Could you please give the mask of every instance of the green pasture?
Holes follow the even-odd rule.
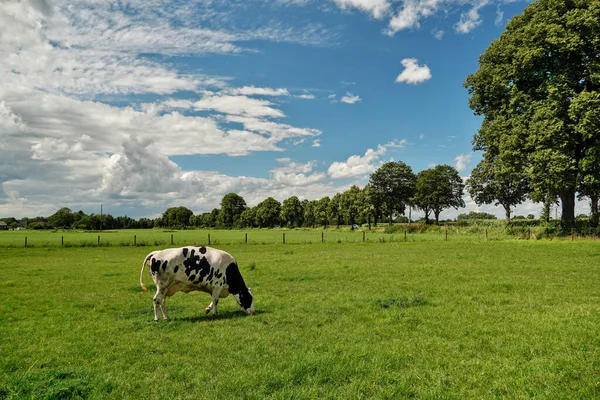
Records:
[[[152,295],[142,292],[137,281],[144,256],[154,247],[68,247],[0,248],[0,398],[15,399],[103,398],[116,399],[390,399],[413,398],[442,399],[531,398],[542,399],[600,399],[600,244],[592,241],[456,241],[356,242],[248,246],[240,242],[219,246],[237,257],[242,274],[255,295],[256,316],[246,316],[231,297],[221,300],[216,318],[202,315],[211,297],[204,293],[178,294],[166,301],[172,321],[153,323]],[[152,291],[147,271],[143,279]]]
[[[237,230],[175,230],[152,229],[96,231],[57,230],[23,231],[0,231],[0,247],[8,248],[15,247],[41,247],[114,246],[180,246],[192,244],[202,245],[271,244],[359,243],[379,242],[450,241],[479,241],[492,240],[535,239],[570,240],[570,236],[561,238],[545,234],[545,228],[535,227],[507,227],[503,224],[462,226],[437,226],[415,224],[394,226],[391,230],[384,224],[370,230],[366,227],[354,230],[347,227],[322,229],[259,229]]]

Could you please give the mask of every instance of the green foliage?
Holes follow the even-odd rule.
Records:
[[[466,205],[462,199],[464,185],[460,176],[455,168],[448,165],[438,165],[433,168],[421,171],[416,178],[416,186],[415,193],[411,200],[413,204],[425,212],[425,221],[428,222],[430,212],[434,213],[436,224],[439,224],[439,215],[443,209],[453,207],[457,209]]]
[[[246,203],[243,198],[235,193],[227,193],[222,199],[220,205],[220,209],[217,221],[219,225],[224,228],[230,229],[239,224],[240,215],[246,210]]]
[[[256,224],[260,227],[269,227],[271,228],[280,223],[281,203],[273,198],[270,197],[265,200],[256,206]]]
[[[479,71],[467,77],[465,84],[471,94],[469,104],[476,114],[485,116],[481,127],[474,139],[474,149],[483,151],[485,162],[494,166],[496,157],[508,163],[516,174],[525,173],[529,186],[529,197],[535,201],[547,201],[558,196],[561,200],[563,224],[570,225],[574,221],[575,192],[580,189],[582,176],[591,175],[597,178],[596,173],[586,169],[586,160],[597,160],[594,155],[600,145],[599,125],[600,83],[600,60],[597,56],[600,51],[600,2],[584,0],[538,0],[512,19],[501,36],[493,42],[479,59]]]
[[[472,198],[478,205],[489,204],[501,205],[505,211],[507,221],[509,222],[512,208],[521,203],[526,199],[529,188],[525,172],[520,164],[513,159],[512,161],[504,161],[500,156],[494,156],[495,151],[488,150],[483,160],[472,170],[470,178],[466,181],[466,188]]]
[[[330,223],[335,223],[338,227],[344,223],[343,218],[342,210],[341,206],[342,196],[340,193],[336,193],[332,199],[328,202],[327,207],[327,218]]]
[[[74,218],[72,211],[68,207],[63,207],[47,218],[48,223],[50,227],[57,228],[71,228],[72,224],[73,224]]]
[[[361,222],[361,209],[365,201],[364,201],[362,192],[358,186],[354,185],[347,190],[342,194],[340,202],[340,206],[342,217],[346,224],[353,225]]]
[[[369,184],[371,188],[371,197],[376,208],[386,208],[389,218],[388,222],[391,224],[395,213],[400,214],[404,214],[406,207],[410,202],[415,193],[416,177],[413,172],[411,167],[401,161],[384,163],[380,168],[370,175]]]
[[[494,215],[489,213],[483,212],[470,211],[469,213],[464,213],[460,214],[457,216],[457,220],[494,220],[498,218]]]
[[[298,227],[302,226],[304,210],[301,202],[297,196],[293,196],[285,200],[284,200],[281,206],[281,212],[280,219],[282,224],[292,228]]]
[[[329,225],[330,221],[328,212],[329,208],[330,198],[326,196],[320,199],[319,199],[315,206],[315,220],[316,224],[321,225],[325,228]]]
[[[193,212],[185,207],[181,206],[179,207],[173,207],[169,208],[162,214],[161,221],[161,226],[172,229],[180,229],[185,228],[189,226],[191,221],[191,217],[193,216]]]

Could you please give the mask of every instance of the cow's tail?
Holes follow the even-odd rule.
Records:
[[[153,254],[148,254],[150,255],[147,255],[143,262],[143,263],[140,274],[140,285],[144,292],[148,293],[148,290],[146,286],[144,285],[143,280],[143,274],[146,264],[146,263],[151,256]]]

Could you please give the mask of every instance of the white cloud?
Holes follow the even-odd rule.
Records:
[[[319,147],[321,146],[320,141],[320,139],[315,139],[313,142],[312,147]]]
[[[437,29],[432,30],[432,35],[438,40],[442,40],[445,33],[444,30],[439,29],[435,28]]]
[[[396,77],[396,82],[401,83],[417,84],[428,80],[432,77],[430,69],[427,65],[419,65],[417,59],[413,58],[405,58],[401,62],[405,69]]]
[[[343,9],[352,8],[357,8],[364,12],[368,13],[373,17],[377,19],[381,18],[386,14],[389,9],[391,5],[390,1],[386,0],[333,0],[339,7]]]
[[[504,13],[498,6],[496,13],[495,25],[497,26],[501,26],[502,23],[504,18]]]
[[[316,164],[316,161],[311,161],[307,163],[299,163],[289,158],[280,158],[276,160],[283,166],[271,170],[272,175],[272,179],[279,183],[294,186],[304,186],[322,181],[326,178],[326,174],[323,172],[317,172],[310,174]]]
[[[301,99],[306,99],[308,100],[315,99],[315,96],[313,94],[305,93],[300,95],[294,96]]]
[[[403,7],[392,17],[389,23],[388,34],[392,35],[401,30],[412,28],[418,28],[420,25],[420,19],[424,17],[428,17],[436,13],[440,4],[446,0],[405,0],[403,3]]]
[[[272,107],[273,103],[266,100],[256,99],[245,96],[238,96],[215,94],[207,94],[200,100],[193,103],[193,107],[197,110],[213,110],[221,113],[254,117],[284,117],[283,112]]]
[[[345,96],[343,96],[340,100],[341,102],[349,104],[353,104],[361,101],[361,98],[357,95],[353,95],[352,93],[348,92],[347,92]]]
[[[398,140],[390,142],[385,145],[378,145],[377,150],[369,149],[366,151],[364,156],[355,155],[351,156],[344,162],[335,162],[330,165],[327,172],[331,178],[336,179],[349,178],[369,174],[376,170],[381,157],[386,153],[389,148],[404,148],[407,142],[404,140],[398,141]]]
[[[246,130],[258,133],[262,135],[268,135],[270,142],[277,143],[286,139],[297,138],[315,137],[323,133],[319,130],[310,128],[297,128],[287,124],[277,123],[263,119],[254,117],[229,115],[224,119],[228,122],[241,123]]]
[[[485,0],[480,3],[474,6],[467,12],[461,14],[460,21],[454,25],[455,30],[459,33],[465,34],[470,32],[480,25],[482,21],[479,14],[479,9],[487,4],[487,0]]]
[[[270,88],[263,88],[251,86],[245,86],[241,88],[230,89],[230,93],[234,95],[239,95],[250,96],[254,95],[271,96],[288,96],[290,95],[287,89],[283,88],[276,88],[278,89]]]
[[[456,168],[458,172],[464,171],[467,167],[467,165],[471,162],[472,158],[472,154],[461,154],[456,157],[455,157],[454,161],[456,162]]]

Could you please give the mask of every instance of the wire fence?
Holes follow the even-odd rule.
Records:
[[[192,230],[170,231],[164,230],[74,231],[6,231],[0,232],[0,248],[39,247],[90,247],[113,246],[149,246],[156,247],[198,245],[218,246],[220,244],[246,244],[250,245],[283,244],[354,243],[391,243],[425,241],[464,241],[517,240],[582,240],[599,239],[594,235],[582,235],[572,230],[570,235],[558,235],[541,227],[519,227],[509,226],[502,229],[479,226],[462,227],[452,226],[422,226],[412,225],[395,227],[387,232],[364,229],[350,230],[258,230],[241,231],[237,230]]]

